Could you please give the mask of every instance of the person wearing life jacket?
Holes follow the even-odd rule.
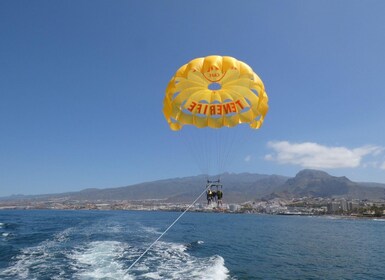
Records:
[[[217,191],[213,190],[212,193],[212,202],[217,202]]]
[[[213,193],[211,189],[208,189],[207,192],[207,196],[208,206],[211,202],[213,197]]]
[[[219,208],[219,204],[220,205],[222,206],[222,202],[223,192],[221,190],[217,190],[216,194],[217,198],[217,204]]]

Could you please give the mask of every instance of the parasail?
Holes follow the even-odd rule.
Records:
[[[229,157],[231,148],[234,141],[225,141],[224,137],[217,137],[219,132],[225,132],[240,124],[247,123],[251,128],[256,129],[260,128],[268,111],[268,97],[265,91],[263,82],[253,70],[245,63],[229,56],[217,56],[213,55],[192,60],[178,69],[168,84],[163,103],[163,113],[172,131],[178,131],[187,125],[198,128],[209,128],[207,129],[198,129],[199,132],[215,132],[211,141],[199,134],[199,140],[189,142],[202,151],[193,153],[199,163],[206,163],[208,172],[211,159],[217,157],[217,166],[222,167]],[[218,209],[222,204],[222,184],[220,178],[211,181],[208,176],[206,187],[202,193],[175,220],[128,268],[129,271],[167,231],[198,201],[203,194],[207,194],[208,206],[216,199]],[[192,140],[191,134],[185,140]],[[240,136],[238,132],[232,135]],[[199,156],[203,156],[201,161]],[[216,187],[216,191],[211,190]],[[214,150],[215,155],[211,154]]]
[[[246,122],[251,128],[256,129],[260,128],[268,111],[268,97],[265,91],[263,82],[253,70],[247,64],[232,57],[226,56],[218,56],[214,55],[201,58],[196,58],[179,68],[168,84],[163,104],[163,113],[171,129],[176,131],[181,129],[185,125],[190,125],[200,128],[208,127],[212,128],[233,127]]]

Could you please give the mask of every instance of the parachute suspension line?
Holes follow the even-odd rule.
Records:
[[[229,132],[227,127],[221,129],[220,133],[217,134],[218,152],[217,151],[218,156],[217,165],[217,174],[221,175],[220,174],[225,171],[224,168],[224,163],[225,157],[224,157],[226,152],[228,139],[228,134]]]
[[[202,144],[204,148],[204,154],[206,167],[207,181],[213,180],[213,175],[218,175],[223,171],[221,168],[221,163],[223,159],[223,148],[226,141],[226,137],[223,137],[223,128],[215,129],[209,129],[205,128],[204,133],[206,140]]]
[[[216,147],[215,145],[216,166],[215,164],[216,169],[214,171],[219,175],[226,171],[226,169],[230,164],[231,156],[234,156],[233,152],[233,148],[236,142],[237,135],[236,131],[226,127],[217,130],[215,134],[215,139]]]
[[[187,156],[188,154],[195,164],[195,165],[199,170],[202,174],[206,174],[206,169],[204,165],[202,163],[206,161],[204,161],[205,151],[201,151],[200,147],[202,140],[203,139],[198,138],[195,131],[190,127],[186,126],[187,127],[183,127],[184,131],[180,133],[178,133],[179,137],[180,140],[184,142],[187,151],[185,153]]]
[[[213,153],[212,148],[212,139],[210,139],[210,133],[212,133],[213,132],[206,128],[203,128],[196,131],[197,133],[195,136],[197,137],[196,140],[198,144],[196,152],[201,155],[200,167],[201,165],[201,170],[205,175],[206,173],[207,179],[209,177],[212,164],[212,160],[211,155]]]
[[[223,173],[227,167],[228,168],[230,164],[231,160],[230,159],[235,156],[234,147],[236,147],[235,143],[243,143],[243,141],[239,141],[240,136],[238,135],[243,131],[236,131],[229,129],[228,129],[226,137],[227,138],[222,152],[223,154],[220,165],[220,169],[221,169]]]
[[[230,128],[225,127],[217,129],[203,128],[195,130],[187,130],[191,127],[186,127],[185,135],[182,138],[189,148],[188,150],[195,162],[199,170],[204,174],[206,174],[207,180],[212,180],[212,177],[220,174],[226,171],[225,168],[231,165],[231,157],[234,156],[234,148],[238,138],[239,138],[237,131]]]
[[[183,132],[178,133],[180,141],[184,142],[185,149],[183,152],[185,156],[190,158],[194,162],[196,167],[200,172],[206,176],[206,180],[212,180],[211,176],[215,174],[216,171],[221,171],[218,164],[218,159],[217,159],[220,155],[220,147],[223,146],[223,142],[218,142],[220,139],[218,135],[219,130],[214,130],[207,128],[202,128],[198,129],[186,125],[183,129]]]
[[[222,136],[222,135],[224,131],[219,130],[218,133],[215,133],[216,139],[215,138],[216,152],[217,157],[216,160],[216,168],[215,172],[219,177],[220,173],[224,170],[221,169],[221,165],[223,154],[222,147],[223,149],[224,140]]]
[[[161,234],[160,235],[146,250],[133,262],[127,270],[127,272],[146,254],[153,246],[154,245],[161,239],[164,234],[166,234],[169,229],[186,213],[200,198],[212,185],[213,183],[209,184],[208,184],[202,193],[185,209],[183,213],[179,215],[169,227]]]

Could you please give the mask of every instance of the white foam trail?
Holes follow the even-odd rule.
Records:
[[[6,232],[2,233],[2,236],[7,237],[8,237],[10,233],[4,233]]]
[[[142,226],[141,229],[145,232],[152,234],[156,234],[158,235],[162,233],[162,231],[161,233],[158,229],[151,227]]]
[[[70,234],[75,230],[72,228],[68,228],[64,230],[63,231],[58,233],[53,236],[53,242],[57,243],[61,243],[66,242],[69,238]]]
[[[22,249],[20,253],[15,257],[12,265],[2,271],[0,276],[4,275],[8,277],[14,277],[14,279],[36,279],[36,275],[43,273],[48,270],[55,270],[57,275],[60,275],[64,270],[65,264],[61,262],[58,263],[55,255],[60,249],[60,243],[64,242],[67,238],[70,228],[53,236],[53,240],[47,240],[42,242],[36,246],[29,247]]]
[[[114,279],[129,280],[134,279],[127,272],[127,268],[125,268],[123,259],[126,246],[124,243],[113,241],[96,241],[88,244],[83,248],[78,248],[78,250],[72,253],[69,257],[75,260],[74,267],[77,271],[75,275],[75,279]]]
[[[198,258],[191,255],[186,251],[187,247],[182,244],[159,241],[148,254],[144,257],[140,268],[135,268],[135,274],[141,276],[137,279],[173,279],[196,280],[220,280],[229,279],[229,270],[225,267],[224,259],[220,256],[214,256],[207,258]]]
[[[212,262],[213,265],[206,267],[206,271],[201,271],[201,275],[203,276],[202,274],[208,275],[208,277],[204,277],[201,279],[214,280],[221,279],[225,279],[229,278],[229,270],[225,267],[225,263],[223,258],[219,256],[211,258]]]

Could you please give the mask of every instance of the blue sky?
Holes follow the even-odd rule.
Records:
[[[295,1],[222,1],[31,1],[7,0],[0,3],[0,195],[55,193],[94,187],[102,188],[123,186],[146,181],[201,174],[202,170],[192,154],[183,137],[170,130],[162,113],[162,103],[167,83],[179,67],[194,58],[215,54],[232,56],[249,64],[264,82],[269,98],[270,110],[262,128],[257,131],[240,128],[241,140],[233,145],[234,153],[223,171],[274,174],[293,176],[303,168],[314,168],[324,170],[335,176],[346,176],[355,181],[385,182],[385,94],[384,90],[385,70],[385,1]]]

